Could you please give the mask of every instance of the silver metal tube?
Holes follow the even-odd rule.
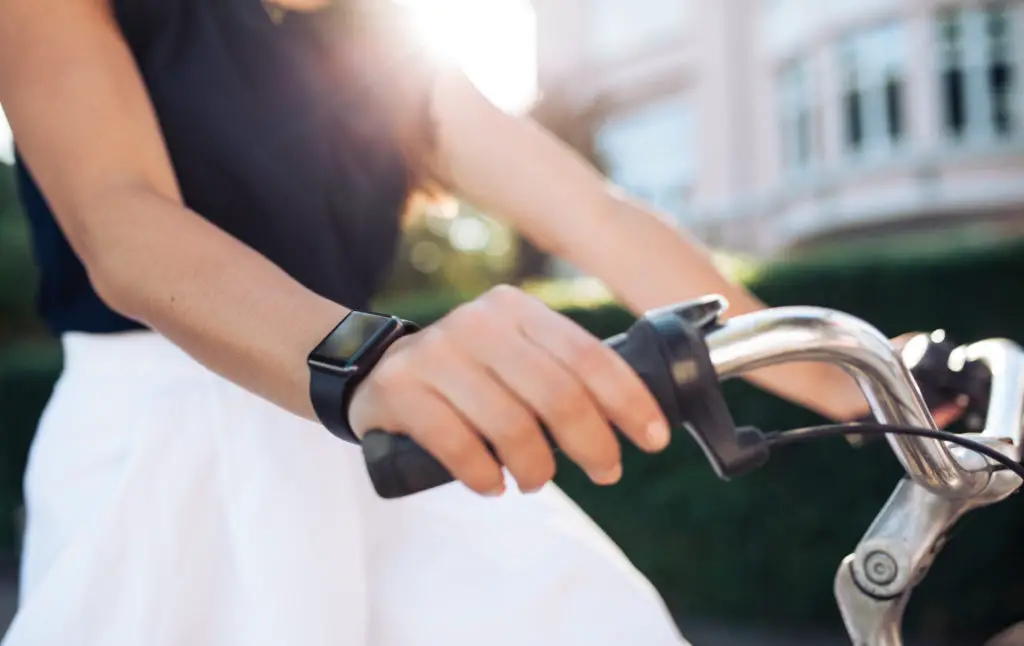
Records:
[[[879,422],[920,427],[935,428],[935,424],[911,375],[887,338],[876,329],[860,319],[837,311],[814,307],[779,307],[729,318],[722,327],[705,336],[712,362],[720,378],[725,379],[768,366],[797,361],[825,362],[842,368],[855,378]],[[924,488],[946,498],[960,498],[972,495],[984,488],[988,477],[986,473],[967,471],[958,463],[944,444],[934,439],[889,434],[890,445],[910,476]]]

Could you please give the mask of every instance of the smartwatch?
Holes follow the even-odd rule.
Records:
[[[326,336],[308,356],[307,361],[310,372],[310,396],[312,405],[319,420],[332,434],[346,441],[359,444],[359,440],[348,422],[348,407],[350,398],[356,387],[380,359],[387,348],[398,339],[420,329],[415,324],[396,317],[357,311],[352,311]]]

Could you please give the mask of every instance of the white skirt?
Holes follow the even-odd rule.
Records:
[[[482,498],[457,483],[401,500],[380,500],[372,489],[358,449],[222,379],[155,333],[136,332],[113,335],[65,335],[65,370],[42,417],[26,475],[27,524],[19,610],[2,646],[678,646],[685,644],[659,596],[609,539],[553,485],[529,497],[511,488],[501,499]]]

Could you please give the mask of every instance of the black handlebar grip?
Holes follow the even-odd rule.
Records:
[[[390,499],[399,498],[430,489],[454,481],[453,477],[443,465],[409,436],[372,429],[364,435],[362,445],[366,466],[375,490],[383,498]],[[642,317],[634,323],[627,332],[605,340],[606,344],[617,352],[633,369],[651,392],[668,420],[670,427],[677,427],[681,422],[681,413],[675,397],[672,364],[659,340],[657,328],[653,322]]]
[[[372,483],[379,496],[386,499],[395,499],[443,485],[454,480],[450,472],[435,458],[407,435],[394,434],[380,430],[371,430],[366,433],[362,442],[364,457]]]

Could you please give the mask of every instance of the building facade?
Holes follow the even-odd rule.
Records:
[[[595,149],[609,177],[629,192],[652,203],[712,244],[762,255],[837,237],[919,227],[968,227],[1004,235],[1024,232],[1024,0],[713,0],[534,0],[537,15],[538,77],[541,93],[557,92],[567,109],[591,119]]]

